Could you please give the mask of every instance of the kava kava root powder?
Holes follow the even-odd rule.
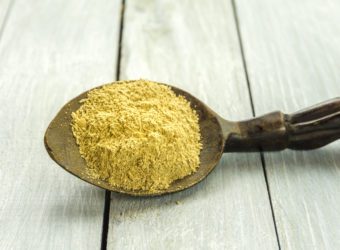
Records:
[[[197,112],[190,107],[190,103],[182,96],[178,96],[167,86],[145,80],[122,81],[91,90],[86,99],[81,100],[82,104],[78,110],[72,113],[72,130],[77,142],[81,156],[85,159],[87,167],[86,172],[91,178],[105,181],[111,185],[126,190],[136,190],[151,191],[165,189],[174,181],[182,178],[195,172],[199,165],[199,156],[201,148],[200,135]]]

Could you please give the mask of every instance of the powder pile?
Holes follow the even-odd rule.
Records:
[[[189,102],[182,96],[178,96],[167,86],[145,80],[125,81],[107,85],[90,91],[86,99],[82,100],[82,104],[78,110],[72,113],[72,130],[77,142],[81,156],[85,159],[87,166],[86,172],[92,178],[105,181],[112,186],[121,188],[125,190],[133,190],[154,191],[168,188],[171,183],[195,172],[199,165],[199,156],[201,148],[199,127],[197,114],[190,106]]]

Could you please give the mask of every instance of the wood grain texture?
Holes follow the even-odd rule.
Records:
[[[66,101],[86,89],[114,79],[116,65],[120,8],[120,0],[95,2],[83,0],[68,1],[34,1],[16,0],[9,17],[5,31],[0,42],[0,136],[1,140],[0,147],[0,249],[100,249],[104,196],[104,191],[87,184],[65,172],[50,159],[44,148],[43,141],[44,132],[51,119]]]
[[[158,1],[144,0],[128,0],[125,9],[121,70],[121,79],[146,78],[161,82],[167,82],[184,89],[196,96],[220,114],[231,119],[247,118],[251,116],[251,109],[231,6],[229,1],[202,1],[190,0],[180,1],[162,0]],[[134,198],[117,194],[112,194],[108,240],[108,249],[192,249],[276,249],[277,245],[266,187],[259,154],[226,154],[219,165],[207,179],[191,189],[172,195],[154,198]]]
[[[340,96],[340,77],[339,73],[340,59],[340,2],[335,0],[321,1],[322,0],[284,1],[259,0],[255,1],[238,0],[237,6],[249,75],[253,93],[257,116],[272,109],[280,109],[286,112],[291,112],[333,97]],[[265,155],[269,182],[281,245],[283,249],[340,249],[340,243],[340,143],[338,142],[319,150],[307,152],[298,152],[286,151],[282,153],[269,153]]]

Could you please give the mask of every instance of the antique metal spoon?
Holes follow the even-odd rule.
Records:
[[[188,188],[200,182],[211,172],[218,163],[223,153],[230,152],[274,151],[286,149],[306,150],[318,148],[340,138],[340,98],[336,98],[290,115],[277,111],[250,120],[235,122],[225,120],[192,95],[178,88],[170,86],[175,93],[183,96],[191,103],[191,107],[196,110],[199,116],[199,122],[203,147],[200,156],[200,165],[197,172],[182,179],[173,182],[168,189],[155,191],[151,193],[146,191],[132,191],[110,186],[107,182],[92,179],[85,174],[86,163],[80,155],[76,142],[71,130],[71,113],[81,107],[79,101],[87,97],[86,92],[71,100],[63,107],[52,121],[46,131],[44,139],[46,149],[53,160],[70,173],[89,183],[108,190],[136,196],[149,196],[167,194]]]

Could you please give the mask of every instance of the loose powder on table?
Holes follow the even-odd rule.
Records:
[[[112,186],[128,190],[154,191],[168,188],[171,183],[195,172],[199,165],[199,157],[201,148],[200,135],[197,112],[190,107],[190,103],[182,96],[175,94],[170,87],[160,84],[145,80],[125,81],[106,85],[90,91],[86,99],[80,100],[82,104],[78,110],[72,113],[72,130],[77,142],[81,156],[85,159],[87,167],[86,172],[91,178],[105,181]]]

